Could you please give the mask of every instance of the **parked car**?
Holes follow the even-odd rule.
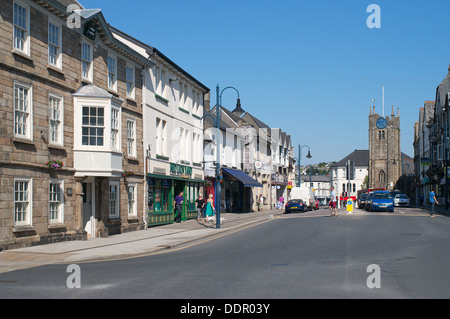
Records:
[[[292,199],[294,200],[289,200],[285,206],[285,213],[289,213],[293,211],[298,211],[305,212],[307,209],[307,205],[300,199]]]
[[[400,194],[402,193],[395,195],[393,198],[394,205],[398,207],[401,206],[405,207],[409,207],[410,205],[410,198],[405,194]]]
[[[366,210],[373,211],[378,211],[385,210],[393,212],[394,210],[394,204],[392,196],[390,192],[386,191],[377,191],[369,193],[369,195],[365,205]]]
[[[358,208],[361,209],[365,208],[365,205],[368,198],[368,194],[366,193],[364,194],[363,194],[359,197],[357,201],[358,205]]]
[[[393,198],[397,195],[399,194],[403,194],[404,193],[398,190],[392,190],[394,191],[390,191],[391,195]]]

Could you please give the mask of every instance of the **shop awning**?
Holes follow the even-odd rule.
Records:
[[[222,168],[223,171],[228,174],[232,176],[241,182],[242,182],[245,187],[263,187],[263,185],[248,175],[241,171],[235,170],[234,169]]]

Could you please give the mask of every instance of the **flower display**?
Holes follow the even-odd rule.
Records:
[[[53,160],[48,162],[45,164],[49,167],[48,168],[57,170],[62,169],[64,165],[62,161],[58,160]]]
[[[123,176],[124,177],[128,176],[132,176],[135,175],[135,174],[131,168],[130,170],[128,170],[124,171]]]

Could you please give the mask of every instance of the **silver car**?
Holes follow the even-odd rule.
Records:
[[[410,205],[410,199],[407,195],[403,194],[398,194],[393,198],[394,204],[394,205],[398,207],[398,206],[409,207]]]

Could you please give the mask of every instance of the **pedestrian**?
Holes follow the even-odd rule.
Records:
[[[206,217],[206,222],[210,222],[208,221],[215,219],[210,217],[215,215],[215,210],[213,198],[213,194],[210,194],[208,199],[206,203],[205,215]]]
[[[284,202],[285,200],[283,196],[282,195],[279,199],[280,205],[281,205],[280,209],[283,209],[284,205]]]
[[[174,220],[176,223],[180,223],[181,221],[182,208],[183,200],[183,191],[181,191],[175,198],[175,203]]]
[[[331,216],[338,216],[337,213],[336,206],[337,202],[336,193],[334,189],[334,186],[331,186],[331,195],[330,200],[328,204],[330,207],[331,212]]]
[[[263,204],[263,198],[262,194],[260,194],[258,200],[257,205],[258,203],[258,211],[262,211],[263,209],[262,210]]]
[[[430,217],[433,218],[435,217],[434,214],[435,203],[436,204],[440,205],[439,204],[435,196],[435,193],[432,188],[429,194],[429,200],[431,204]]]
[[[204,216],[203,215],[203,211],[205,204],[205,200],[204,200],[202,195],[199,195],[197,200],[195,201],[197,205],[197,221],[202,220]]]

